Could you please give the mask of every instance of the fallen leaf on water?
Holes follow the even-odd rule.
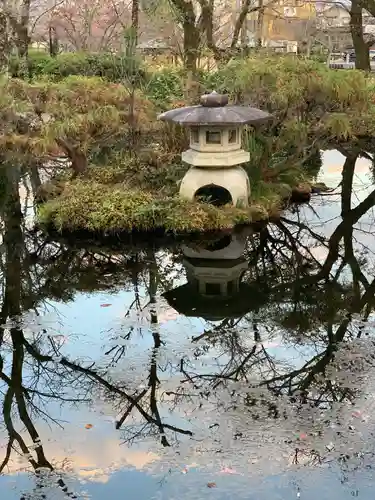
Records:
[[[212,482],[208,482],[210,483],[207,483],[207,487],[210,488],[214,488],[216,487],[216,483]]]
[[[109,307],[113,304],[107,303],[103,304],[101,304],[100,307],[104,308],[105,307]]]
[[[86,429],[90,429],[94,426],[91,424],[86,424],[85,427]]]
[[[229,467],[225,467],[219,472],[223,473],[230,474],[238,474],[237,471]]]

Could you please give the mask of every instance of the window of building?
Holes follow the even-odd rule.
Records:
[[[284,7],[284,16],[289,18],[291,17],[295,17],[297,11],[295,7],[293,7],[287,6],[289,7]]]

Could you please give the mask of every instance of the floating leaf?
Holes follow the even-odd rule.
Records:
[[[101,304],[100,307],[105,308],[105,307],[109,307],[113,304],[107,303],[103,303],[105,304]]]
[[[208,484],[207,482],[207,487],[210,488],[216,488],[216,483],[214,482],[209,482]]]
[[[228,474],[238,474],[237,471],[229,467],[225,467],[219,472],[223,473]]]
[[[90,429],[94,426],[91,424],[86,424],[85,427],[86,429]]]

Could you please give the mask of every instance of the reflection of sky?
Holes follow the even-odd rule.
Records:
[[[312,199],[311,206],[301,206],[300,211],[300,219],[307,221],[309,227],[324,236],[329,237],[342,220],[340,214],[341,210],[340,195],[341,190],[338,186],[342,179],[341,175],[343,166],[346,158],[339,152],[335,150],[322,152],[323,162],[323,167],[319,175],[319,180],[324,181],[330,188],[338,188],[335,195],[329,194],[321,196],[317,196]],[[370,160],[363,158],[359,158],[356,163],[352,195],[352,207],[357,205],[366,198],[373,189],[372,176],[370,169],[371,164]],[[374,230],[375,210],[373,207],[363,216],[355,226],[354,237],[354,246],[361,250],[365,247],[372,248]],[[325,258],[328,250],[320,245],[310,249],[313,254],[321,263]]]
[[[243,476],[229,476],[214,472],[209,474],[200,472],[191,472],[187,474],[173,473],[162,482],[158,479],[135,470],[119,471],[113,474],[107,482],[86,483],[83,487],[88,497],[94,500],[125,498],[132,500],[176,500],[180,499],[193,500],[231,500],[235,491],[237,497],[249,500],[297,500],[299,491],[301,500],[315,500],[318,493],[320,500],[351,500],[353,496],[363,500],[373,500],[373,483],[372,470],[362,472],[356,475],[360,481],[354,481],[349,477],[345,483],[341,482],[338,476],[326,469],[317,469],[299,473],[291,473],[273,476],[255,481]],[[6,497],[3,497],[4,489],[1,490],[2,498],[9,500],[20,500],[19,491],[30,491],[33,483],[29,476],[19,475],[16,480],[12,477],[3,479],[3,488],[6,488]],[[49,498],[55,500],[63,500],[63,495],[55,494]],[[217,487],[211,489],[206,486],[213,481]]]
[[[351,499],[351,487],[342,484],[327,470],[315,470],[306,475],[290,475],[273,477],[256,482],[248,477],[220,475],[217,470],[211,472],[197,471],[186,474],[174,471],[165,483],[159,484],[159,479],[141,471],[159,457],[148,452],[147,445],[129,448],[121,442],[121,433],[114,429],[115,414],[108,404],[100,404],[98,400],[93,406],[82,404],[75,408],[67,405],[50,404],[50,409],[53,417],[61,420],[64,430],[57,430],[53,423],[51,428],[42,421],[35,422],[44,444],[47,457],[57,464],[68,458],[75,473],[86,483],[82,486],[94,500],[101,500],[105,497],[121,499],[126,491],[126,498],[144,500],[153,498],[171,500],[179,498],[229,500],[231,488],[244,491],[243,498],[260,500],[297,498],[297,486],[301,487],[301,498],[313,500],[319,490],[320,499]],[[66,339],[62,352],[71,359],[92,360],[102,363],[105,359],[104,352],[120,340],[116,339],[121,332],[125,333],[134,320],[134,315],[125,316],[134,299],[134,293],[127,291],[120,291],[115,293],[77,293],[74,300],[68,303],[50,303],[50,313],[46,315],[44,323],[48,325],[47,330]],[[164,304],[158,306],[159,331],[169,350],[177,360],[192,337],[202,334],[209,325],[202,319],[178,317],[172,309]],[[328,236],[341,220],[338,195],[314,198],[312,204],[315,214],[307,205],[301,209],[310,226]],[[297,347],[283,343],[280,336],[272,334],[269,339],[265,338],[264,345],[271,356],[297,367],[309,359],[316,351],[310,346]],[[153,339],[148,324],[146,311],[143,320],[127,345],[129,355],[144,361],[153,346]],[[323,153],[324,168],[321,176],[327,185],[334,187],[339,185],[344,157],[335,150]],[[26,475],[12,475],[0,478],[1,497],[5,500],[19,499],[18,490],[26,488],[31,479]],[[367,195],[369,183],[368,160],[360,159],[356,165],[355,196],[360,201]],[[220,348],[212,347],[206,355],[200,357],[195,366],[202,373],[212,372],[212,358],[220,354]],[[359,498],[373,499],[373,495],[367,479],[362,478]],[[181,424],[177,411],[174,416],[168,416],[170,422]],[[184,283],[186,279],[182,276],[174,280],[174,287]],[[120,368],[126,373],[128,358],[123,359]],[[0,434],[0,443],[2,450],[6,443],[4,434]],[[209,489],[206,484],[213,480],[218,488]],[[147,292],[141,288],[140,292],[147,303]],[[93,423],[92,430],[85,430],[85,423]],[[15,479],[17,483],[17,490],[13,489]],[[18,469],[16,463],[10,471]],[[313,251],[319,255],[319,247]],[[371,238],[362,233],[362,238]],[[239,328],[247,329],[242,323]],[[325,256],[323,251],[320,258]]]

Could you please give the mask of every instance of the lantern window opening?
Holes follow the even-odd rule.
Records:
[[[195,144],[199,144],[199,127],[192,127],[190,132],[191,142]]]
[[[236,280],[232,280],[227,283],[227,292],[228,294],[232,294],[236,291],[236,287],[237,283]]]
[[[230,129],[228,133],[228,144],[233,144],[238,143],[238,133],[237,129]]]
[[[221,288],[220,283],[206,283],[205,287],[205,291],[206,295],[212,296],[216,296],[221,295]]]
[[[225,188],[214,184],[206,185],[199,188],[195,193],[194,198],[211,204],[215,206],[223,206],[228,204],[233,203],[232,197],[229,191]]]
[[[206,133],[206,144],[213,145],[221,145],[222,143],[222,133],[219,129],[219,131],[211,130],[207,130]]]

